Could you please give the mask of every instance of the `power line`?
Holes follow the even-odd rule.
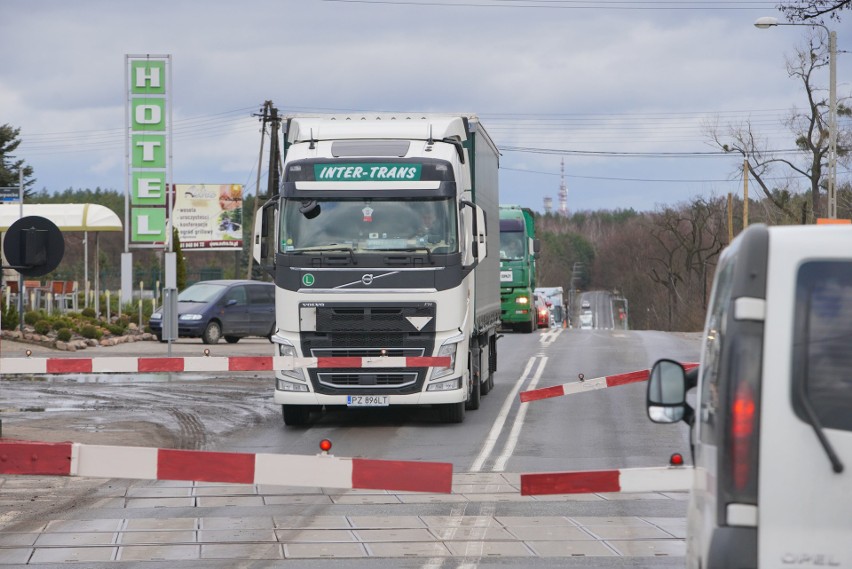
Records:
[[[651,10],[712,10],[716,11],[733,10],[766,10],[775,8],[776,2],[753,1],[749,2],[683,1],[622,1],[540,0],[484,0],[478,2],[433,1],[421,0],[322,0],[327,2],[408,6],[470,8],[503,8],[593,10],[630,10],[634,11]]]

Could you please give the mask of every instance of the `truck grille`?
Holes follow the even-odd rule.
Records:
[[[301,331],[302,353],[314,357],[412,357],[433,355],[436,307],[433,303],[412,303],[360,305],[341,303],[316,307],[316,331]],[[421,391],[428,368],[324,368],[307,370],[315,392],[323,394],[344,394],[355,391],[364,394],[409,394]]]
[[[334,388],[344,388],[349,387],[358,388],[391,387],[397,388],[415,384],[418,376],[417,371],[393,372],[385,372],[384,370],[380,373],[372,373],[360,371],[356,372],[349,372],[329,373],[324,371],[317,373],[318,381],[322,385]]]

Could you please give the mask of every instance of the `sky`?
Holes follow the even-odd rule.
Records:
[[[772,149],[791,149],[793,140],[784,122],[793,107],[804,107],[802,86],[787,76],[784,60],[803,44],[810,27],[788,26],[759,30],[752,25],[761,15],[783,18],[773,1],[627,0],[147,0],[0,0],[0,122],[20,129],[21,144],[14,154],[34,168],[35,190],[96,189],[126,190],[125,157],[125,55],[168,54],[172,57],[173,179],[174,183],[244,184],[247,195],[256,192],[261,136],[257,113],[267,99],[283,114],[460,113],[477,115],[500,149],[500,202],[518,204],[542,212],[548,196],[557,212],[564,183],[567,212],[632,208],[646,212],[695,198],[743,194],[742,159],[734,155],[720,155],[708,136],[709,125],[740,125],[749,120]],[[838,97],[852,93],[852,54],[840,53],[837,60]],[[826,21],[837,33],[839,51],[852,51],[852,12],[845,11],[842,22]],[[827,68],[813,82],[827,91]],[[849,169],[838,166],[838,183],[850,180]],[[265,188],[266,159],[261,166],[261,189]]]

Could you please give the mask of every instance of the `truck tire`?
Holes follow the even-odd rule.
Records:
[[[290,426],[304,426],[308,421],[310,413],[310,407],[302,405],[282,405],[282,414],[285,425]]]
[[[486,395],[494,388],[494,373],[496,369],[497,356],[496,351],[497,348],[496,343],[496,336],[493,335],[488,338],[488,359],[486,367],[487,380],[481,384],[481,394]]]
[[[462,423],[465,416],[465,402],[457,402],[459,403],[445,404],[440,406],[440,417],[443,423]]]
[[[537,326],[537,322],[534,318],[533,320],[518,325],[518,329],[523,333],[531,333],[536,330]]]
[[[481,383],[479,377],[474,378],[471,373],[470,382],[469,396],[465,404],[465,410],[475,410],[479,409],[481,401]]]

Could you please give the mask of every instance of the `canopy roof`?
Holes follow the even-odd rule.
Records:
[[[120,218],[110,209],[102,205],[86,203],[87,204],[23,204],[23,216],[39,216],[49,219],[62,231],[121,231],[123,227]],[[17,204],[1,204],[0,209],[0,231],[6,231],[16,221],[21,217],[21,206]]]

